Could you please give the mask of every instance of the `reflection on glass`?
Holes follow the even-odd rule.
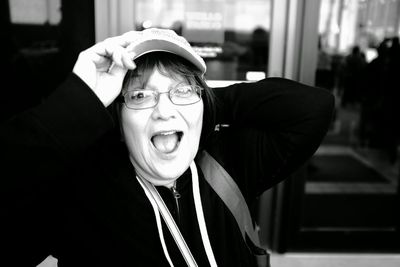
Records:
[[[398,231],[396,217],[396,202],[398,197],[399,179],[399,150],[400,130],[399,123],[400,78],[400,53],[399,34],[400,0],[360,0],[356,1],[336,0],[322,0],[320,12],[318,66],[316,73],[316,85],[332,91],[336,97],[336,108],[332,126],[322,144],[307,166],[307,179],[304,190],[305,194],[301,219],[301,232],[305,241],[299,246],[317,248],[322,251],[337,251],[343,249],[358,251],[373,250],[387,251],[399,247],[395,235]]]
[[[61,0],[12,0],[14,1],[9,1],[10,15],[11,22],[15,24],[38,24],[38,25],[47,23],[51,25],[56,25],[60,23],[61,17]]]
[[[271,0],[235,0],[169,0],[165,1],[155,0],[151,1],[139,0],[135,2],[135,10],[136,30],[153,27],[169,28],[184,36],[194,47],[197,52],[205,59],[208,68],[207,79],[212,80],[234,80],[259,79],[267,74],[268,51],[271,10]]]

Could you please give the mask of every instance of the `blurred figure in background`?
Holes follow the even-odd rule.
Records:
[[[263,70],[265,71],[267,65],[268,59],[268,53],[269,35],[267,31],[261,27],[258,27],[252,32],[251,50],[253,54],[253,64],[256,69]]]
[[[399,103],[400,99],[399,92],[400,81],[398,75],[400,73],[399,64],[399,43],[398,38],[387,38],[381,42],[377,50],[378,56],[367,64],[363,77],[360,77],[360,81],[363,81],[363,93],[361,99],[361,112],[359,132],[361,146],[372,146],[383,150],[387,155],[390,162],[394,163],[397,158],[397,151],[399,131]]]
[[[331,57],[326,51],[322,44],[321,39],[319,39],[318,46],[318,59],[317,63],[316,80],[315,82],[316,86],[324,88],[329,90],[332,91],[334,86],[334,74],[332,68],[332,59]]]
[[[360,103],[361,88],[362,74],[366,65],[365,54],[361,51],[359,46],[354,46],[350,54],[345,58],[344,65],[342,71],[342,99],[341,103],[343,107],[350,105],[356,105]]]
[[[386,151],[389,158],[390,162],[394,163],[397,158],[397,151],[399,132],[400,96],[400,52],[399,37],[391,38],[391,45],[388,52],[388,76],[387,87],[385,87],[385,93],[383,106],[384,108],[383,118],[384,124],[384,129],[383,127],[384,134],[383,138],[384,142],[384,150]]]

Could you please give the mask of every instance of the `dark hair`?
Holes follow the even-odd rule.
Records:
[[[144,89],[154,69],[156,69],[165,76],[175,79],[179,77],[184,77],[189,84],[195,84],[200,86],[204,89],[202,93],[202,98],[204,105],[203,124],[200,141],[200,147],[202,147],[208,136],[214,131],[215,125],[215,96],[211,88],[207,84],[200,70],[194,66],[195,65],[183,58],[174,54],[166,52],[154,52],[143,55],[134,61],[138,68],[133,70],[129,70],[125,76],[122,88],[123,91],[127,89],[132,81],[138,78]]]

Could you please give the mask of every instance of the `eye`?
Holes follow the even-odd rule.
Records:
[[[126,101],[127,101],[131,103],[136,103],[134,104],[142,103],[148,101],[152,99],[153,95],[152,91],[146,90],[131,90],[133,91],[128,91],[125,96]]]
[[[195,88],[189,85],[182,85],[173,89],[173,93],[175,96],[184,97],[189,97],[196,93],[196,92]]]

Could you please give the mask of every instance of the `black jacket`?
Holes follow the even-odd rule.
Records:
[[[135,171],[129,160],[125,146],[116,136],[118,128],[111,115],[94,94],[77,76],[71,75],[42,105],[18,115],[0,126],[1,155],[1,178],[0,182],[1,206],[1,266],[35,266],[50,254],[57,258],[59,267],[72,266],[168,266],[161,245],[152,208],[142,189],[135,179]],[[269,78],[256,83],[243,83],[223,88],[214,88],[218,101],[217,123],[231,125],[211,135],[203,147],[219,161],[235,180],[250,206],[260,194],[286,178],[312,155],[318,147],[330,124],[334,101],[332,95],[325,90],[306,86],[295,82],[279,78]],[[206,182],[198,167],[204,214],[213,250],[219,266],[254,266],[253,260],[243,241],[233,216]],[[162,187],[158,190],[175,218],[199,266],[208,265],[200,234],[193,202],[190,169],[178,179],[177,188],[181,196],[177,202],[170,190]],[[164,226],[164,233],[168,249],[175,266],[186,266],[169,232]]]

